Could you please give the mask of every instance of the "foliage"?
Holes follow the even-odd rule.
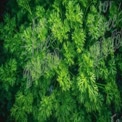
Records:
[[[37,0],[32,1],[30,0],[19,0],[13,1],[14,4],[8,2],[8,6],[11,10],[10,15],[7,9],[4,17],[4,21],[0,23],[0,39],[3,44],[0,54],[2,56],[0,63],[0,84],[1,82],[0,91],[0,115],[5,116],[7,121],[26,122],[104,122],[110,122],[110,119],[113,114],[122,111],[122,61],[122,42],[120,42],[121,38],[119,34],[113,39],[113,30],[117,31],[121,30],[121,11],[117,9],[118,5],[115,1],[106,12],[100,10],[99,5],[105,3],[100,1],[94,0],[52,0],[41,1]],[[116,17],[115,13],[118,18],[115,22]],[[16,6],[14,9],[13,5]]]

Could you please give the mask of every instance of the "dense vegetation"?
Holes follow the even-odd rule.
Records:
[[[115,115],[115,118],[120,120],[122,109],[122,21],[121,0],[114,1],[84,0],[17,0],[9,0],[6,7],[3,19],[0,23],[0,115],[6,118],[5,122],[84,122],[110,122],[113,115]]]

